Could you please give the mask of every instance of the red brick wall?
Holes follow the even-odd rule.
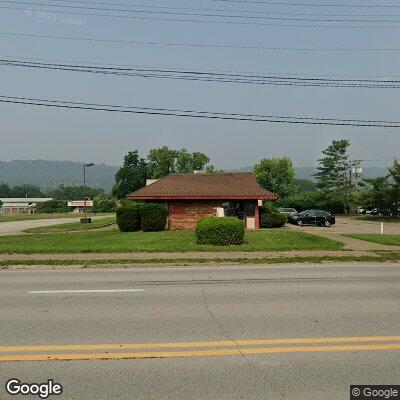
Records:
[[[199,201],[187,202],[184,201],[180,202],[170,202],[169,207],[168,228],[172,230],[186,230],[195,229],[197,221],[202,218],[216,215],[216,207],[222,207],[222,202],[212,201],[205,201],[203,202]]]

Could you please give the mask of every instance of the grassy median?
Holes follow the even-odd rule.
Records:
[[[273,230],[247,231],[245,237],[245,243],[238,246],[228,246],[196,245],[194,233],[190,231],[137,232],[129,233],[122,233],[116,230],[77,232],[73,233],[37,234],[6,236],[0,237],[0,253],[106,253],[129,252],[177,252],[200,251],[204,252],[267,251],[302,250],[342,250],[343,244],[335,241],[309,234],[281,229]]]
[[[385,245],[400,246],[400,235],[389,235],[383,234],[385,235],[375,234],[353,234],[349,235],[344,235],[346,236],[362,240],[376,243]]]
[[[74,213],[54,213],[50,214],[46,213],[42,214],[39,213],[35,214],[28,214],[6,215],[0,215],[0,223],[3,222],[26,221],[33,220],[48,219],[71,218],[79,218],[85,215],[82,213]],[[88,216],[102,215],[109,216],[113,214],[96,214],[88,213]]]
[[[117,221],[116,220],[115,216],[93,219],[91,224],[83,224],[79,222],[76,222],[60,224],[50,226],[38,227],[25,230],[26,233],[59,233],[71,231],[82,231],[87,230],[104,228],[113,224]]]

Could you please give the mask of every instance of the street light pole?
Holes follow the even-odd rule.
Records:
[[[83,165],[83,169],[84,191],[84,217],[83,222],[81,219],[81,222],[85,223],[89,223],[88,219],[87,218],[87,208],[86,189],[86,168],[89,167],[94,166],[94,163],[84,163]]]

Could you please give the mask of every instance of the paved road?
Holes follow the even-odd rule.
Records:
[[[331,400],[349,399],[349,384],[399,384],[400,334],[400,265],[333,266],[268,266],[110,269],[106,270],[0,271],[0,399],[13,398],[4,392],[4,382],[14,376],[26,382],[40,382],[53,378],[65,386],[61,399],[256,399]],[[74,361],[35,361],[1,362],[24,357],[28,360],[39,360],[47,357],[73,359]]]
[[[42,227],[56,225],[60,224],[78,222],[80,219],[80,217],[74,218],[60,218],[48,219],[26,220],[18,221],[0,222],[0,236],[9,235],[17,235],[23,233],[25,230],[38,227]],[[100,217],[92,217],[93,220]]]

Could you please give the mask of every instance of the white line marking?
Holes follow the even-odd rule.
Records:
[[[129,292],[141,292],[145,290],[143,289],[100,289],[96,290],[49,290],[33,291],[29,291],[30,294],[49,294],[68,293],[108,293]]]

